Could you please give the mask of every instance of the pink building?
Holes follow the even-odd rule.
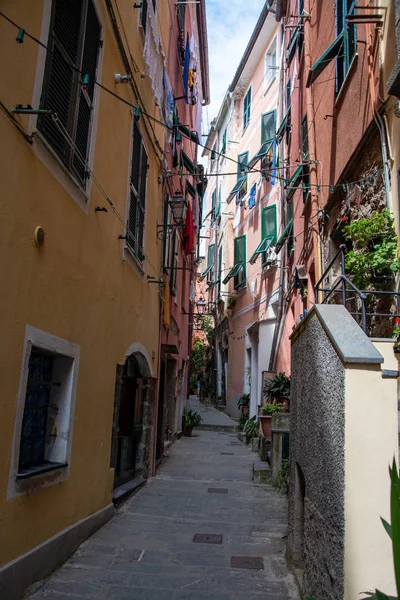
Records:
[[[289,216],[281,213],[277,146],[274,136],[281,117],[277,110],[280,76],[281,31],[266,4],[263,10],[215,121],[212,125],[204,153],[208,158],[208,178],[207,199],[205,208],[207,245],[205,262],[200,266],[201,275],[199,286],[206,287],[206,297],[210,310],[214,311],[216,324],[214,374],[213,386],[218,403],[225,405],[231,415],[238,415],[237,402],[243,393],[251,393],[250,415],[255,415],[262,400],[262,386],[263,372],[271,369],[276,332],[280,263],[275,250],[277,242]]]

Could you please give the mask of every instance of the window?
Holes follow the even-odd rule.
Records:
[[[89,174],[87,165],[89,157],[91,126],[94,104],[94,93],[99,50],[101,44],[100,37],[101,29],[92,0],[76,0],[72,2],[65,2],[54,0],[52,4],[52,11],[48,46],[53,50],[47,54],[40,108],[53,111],[57,114],[57,122],[52,119],[51,115],[40,115],[37,124],[38,129],[65,165],[77,178],[84,187]],[[68,143],[68,136],[72,140]]]
[[[253,254],[249,260],[250,264],[254,264],[261,253],[263,257],[263,267],[267,262],[267,253],[270,247],[276,243],[276,206],[272,205],[273,206],[266,207],[262,210],[261,219],[261,241]]]
[[[249,169],[254,167],[260,159],[264,162],[262,168],[267,168],[272,160],[272,151],[276,127],[276,111],[274,110],[261,115],[261,146],[257,153],[253,157],[248,164]]]
[[[140,25],[143,29],[145,33],[146,31],[147,20],[148,8],[149,0],[141,0],[140,19]],[[150,0],[152,1],[153,8],[155,11],[156,7],[156,0]]]
[[[352,60],[356,54],[356,48],[357,40],[356,35],[357,29],[355,24],[350,21],[349,16],[356,14],[356,0],[339,0],[336,4],[336,23],[337,37],[327,49],[313,65],[310,69],[306,85],[309,87],[332,60],[336,58],[337,63],[336,76],[337,79],[336,92],[339,93],[351,64]]]
[[[185,32],[185,21],[186,3],[182,1],[183,2],[177,3],[177,11],[178,25],[181,32]]]
[[[355,13],[356,0],[337,0],[336,5],[336,23],[337,35],[343,32],[343,45],[342,52],[339,52],[337,56],[337,92],[339,92],[349,69],[352,60],[356,53],[357,37],[356,39],[357,29],[356,25],[347,21],[346,16]]]
[[[265,80],[267,88],[271,84],[276,77],[277,73],[277,38],[275,37],[273,41],[269,47],[265,56]]]
[[[221,153],[221,154],[225,154],[226,153],[227,137],[227,128],[225,128],[222,138]]]
[[[213,273],[212,273],[215,261],[215,244],[211,244],[208,248],[208,255],[207,266],[206,270],[202,273],[200,279],[199,277],[199,281],[202,281],[207,275],[208,281],[213,280]]]
[[[233,268],[229,271],[223,282],[225,284],[232,278],[234,278],[234,286],[236,290],[241,289],[246,286],[246,235],[234,238],[234,264]]]
[[[211,200],[211,221],[214,221],[216,218],[216,204],[217,192],[216,188],[215,188],[212,193]]]
[[[247,193],[247,182],[248,162],[248,158],[249,154],[250,153],[246,152],[238,155],[237,161],[238,165],[237,170],[237,180],[227,199],[228,204],[236,195],[236,203],[238,204],[243,196]]]
[[[177,241],[177,232],[174,228],[173,235],[171,252],[170,261],[170,278],[169,282],[170,286],[170,293],[175,296],[176,294],[176,288],[178,260]]]
[[[307,115],[305,115],[301,122],[301,141],[302,161],[308,161],[309,157],[308,136],[308,126]],[[303,201],[306,202],[308,198],[310,192],[309,188],[310,184],[309,165],[307,164],[303,164],[302,182],[303,190]]]
[[[217,286],[217,298],[220,298],[221,294],[221,288],[222,268],[222,246],[220,246],[218,254],[218,265]]]
[[[144,259],[144,233],[145,213],[146,185],[148,165],[148,158],[137,122],[134,120],[133,131],[132,156],[130,182],[130,201],[127,228],[127,245],[132,254],[142,263]]]
[[[243,104],[243,130],[245,130],[249,124],[251,111],[251,86],[245,96]]]

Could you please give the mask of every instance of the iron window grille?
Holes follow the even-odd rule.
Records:
[[[37,127],[51,147],[69,170],[75,175],[80,183],[85,187],[89,172],[87,165],[89,155],[92,118],[94,106],[94,93],[99,51],[102,44],[100,39],[101,27],[92,0],[76,0],[72,2],[64,2],[60,0],[53,0],[48,45],[51,51],[47,53],[40,108],[51,111],[57,115],[57,123],[50,114],[41,114],[38,119]]]
[[[148,158],[137,122],[134,120],[133,131],[133,142],[131,168],[130,183],[130,199],[129,212],[127,226],[127,244],[130,251],[141,264],[144,260],[144,231],[145,213],[146,187],[148,164]]]

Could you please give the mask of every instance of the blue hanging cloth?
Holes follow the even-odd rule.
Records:
[[[256,202],[256,183],[254,183],[251,188],[249,198],[248,206],[249,208],[253,208],[255,206]]]
[[[274,185],[275,181],[276,173],[277,153],[277,144],[276,139],[275,137],[273,144],[273,153],[272,162],[271,181],[271,185]]]
[[[184,62],[183,77],[183,86],[184,90],[185,102],[187,105],[189,102],[188,98],[189,88],[189,77],[190,55],[190,51],[189,34],[187,34],[186,46]]]

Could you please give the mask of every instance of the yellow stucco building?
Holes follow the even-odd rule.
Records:
[[[157,389],[161,294],[159,285],[149,285],[149,278],[158,278],[162,243],[156,236],[156,222],[162,222],[162,187],[160,178],[166,129],[150,117],[161,118],[154,91],[158,84],[149,74],[143,59],[147,25],[147,0],[137,9],[129,0],[75,0],[67,3],[56,0],[2,0],[0,18],[0,269],[2,342],[0,353],[1,419],[0,452],[0,598],[18,598],[25,587],[61,562],[86,536],[113,514],[112,489],[138,473],[144,477],[151,471],[153,440],[153,402]],[[170,18],[169,3],[157,2],[156,19],[162,47],[166,56]],[[123,430],[128,426],[136,432],[133,437]],[[126,403],[127,396],[136,397],[136,403]]]

